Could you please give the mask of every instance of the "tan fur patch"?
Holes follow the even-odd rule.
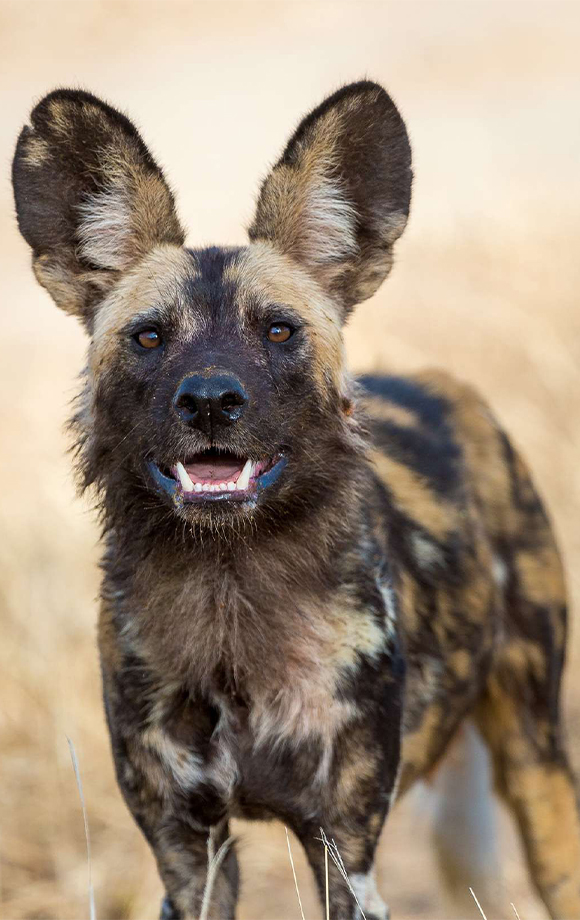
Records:
[[[440,729],[442,717],[442,711],[440,703],[433,703],[424,710],[421,722],[418,728],[412,732],[406,733],[403,737],[401,761],[402,762],[400,783],[397,796],[402,796],[417,777],[422,775],[431,765],[432,759],[433,738]]]
[[[353,749],[351,744],[347,760],[340,770],[333,795],[338,812],[352,801],[358,789],[362,786],[376,774],[376,764],[364,746],[357,746]]]
[[[259,242],[249,245],[224,271],[224,281],[238,285],[241,317],[255,299],[265,305],[276,304],[287,305],[297,312],[308,326],[308,334],[314,346],[313,372],[322,391],[326,390],[328,377],[342,394],[346,388],[345,360],[340,317],[335,305],[324,293],[315,280],[294,261],[267,243]]]
[[[297,743],[310,738],[319,738],[323,745],[323,753],[318,772],[318,781],[326,781],[335,737],[344,726],[359,715],[357,704],[340,698],[339,689],[346,669],[357,669],[360,653],[373,657],[383,650],[386,639],[385,633],[370,615],[363,611],[332,601],[317,615],[312,614],[313,621],[319,621],[317,642],[312,641],[304,651],[313,663],[308,670],[292,669],[289,686],[281,686],[273,693],[264,693],[264,682],[260,681],[250,689],[253,699],[251,722],[257,745],[274,744],[285,739]]]
[[[470,672],[472,659],[470,654],[465,649],[459,649],[450,656],[450,666],[456,676],[459,680],[464,681],[468,679]]]
[[[545,891],[554,916],[570,918],[580,916],[580,829],[575,792],[569,777],[562,771],[547,766],[531,765],[518,770],[514,782],[514,793],[529,825],[533,828],[533,836],[528,843],[528,851],[537,884]]]
[[[354,607],[342,606],[338,607],[330,606],[326,613],[326,619],[331,632],[331,638],[328,644],[327,653],[328,658],[336,666],[340,668],[352,668],[358,665],[358,654],[374,657],[380,654],[384,649],[387,636],[386,631],[378,625],[371,613]]]
[[[109,272],[76,272],[77,266],[72,264],[70,254],[61,249],[48,253],[44,253],[35,258],[33,262],[33,270],[36,278],[40,285],[45,288],[52,297],[59,308],[72,315],[83,315],[83,309],[87,296],[87,289],[90,284],[95,290],[100,287],[104,292],[114,282]]]
[[[379,420],[391,422],[398,426],[406,428],[414,428],[418,426],[419,420],[416,414],[410,410],[389,402],[385,399],[378,397],[370,397],[364,396],[364,407],[370,416]]]
[[[50,158],[50,148],[48,143],[41,137],[35,135],[31,135],[27,138],[26,149],[24,156],[24,162],[31,167],[36,168],[42,167]]]
[[[163,782],[162,789],[165,795],[176,783],[182,791],[191,791],[205,776],[201,760],[191,749],[180,744],[171,738],[158,725],[152,725],[141,734],[140,742],[146,750],[154,752],[158,757],[166,773],[166,777]]]
[[[121,668],[123,661],[123,655],[118,640],[117,631],[114,625],[114,620],[113,605],[107,601],[103,601],[100,606],[98,625],[98,643],[101,657],[107,670],[113,672],[117,671]]]
[[[178,223],[169,191],[164,181],[155,174],[129,168],[129,163],[113,160],[107,170],[107,187],[94,195],[80,208],[82,217],[78,231],[82,257],[88,261],[108,270],[124,271],[149,252],[161,241],[179,246],[183,243],[184,235]]]
[[[185,250],[177,246],[165,245],[156,248],[135,267],[126,273],[100,307],[95,319],[94,331],[89,354],[89,366],[92,374],[97,377],[114,359],[117,353],[117,335],[134,316],[146,314],[147,310],[168,303],[174,303],[176,295],[183,283],[196,274],[195,262]],[[192,335],[196,329],[192,312],[183,310],[180,315],[183,323],[182,335]]]
[[[519,551],[515,558],[515,564],[521,581],[523,593],[532,603],[547,607],[552,604],[564,604],[566,595],[562,568],[558,553],[553,545],[549,544],[541,548],[530,551]]]
[[[533,676],[533,680],[542,681],[546,680],[546,651],[542,646],[530,640],[520,639],[512,639],[502,650],[502,659],[513,674],[525,681],[529,677]]]
[[[317,738],[322,742],[322,757],[317,773],[317,781],[322,784],[326,781],[331,761],[334,740],[337,734],[346,724],[357,716],[358,710],[354,703],[337,699],[328,685],[333,679],[331,674],[322,673],[309,680],[298,677],[292,687],[282,688],[273,696],[259,696],[254,699],[250,720],[256,748],[266,744],[275,747],[277,743],[288,740],[296,744],[308,739]]]
[[[455,508],[439,498],[430,490],[424,479],[406,465],[376,450],[372,450],[371,457],[379,475],[388,486],[392,493],[396,504],[410,517],[420,522],[423,527],[431,532],[439,539],[445,539],[456,524],[456,512]]]

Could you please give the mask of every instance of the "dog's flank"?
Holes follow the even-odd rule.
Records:
[[[37,105],[18,142],[13,172],[19,227],[32,249],[35,272],[59,306],[81,318],[91,338],[83,388],[73,419],[81,488],[94,488],[101,508],[105,544],[99,637],[106,711],[120,788],[155,854],[167,893],[163,918],[193,918],[200,914],[206,877],[208,835],[216,847],[227,838],[229,817],[280,818],[301,838],[323,896],[326,883],[320,828],[335,842],[367,919],[386,916],[371,878],[375,847],[391,802],[435,768],[464,720],[475,720],[492,755],[498,786],[518,816],[535,884],[553,916],[580,917],[580,829],[561,731],[558,701],[566,633],[565,596],[561,567],[549,524],[524,465],[478,395],[441,372],[353,380],[345,366],[342,325],[354,306],[374,292],[393,266],[393,248],[408,219],[412,161],[404,123],[389,96],[378,85],[364,81],[340,89],[303,120],[262,186],[247,247],[188,249],[165,178],[129,119],[88,93],[57,89]],[[233,917],[238,887],[236,855],[230,847],[212,887],[210,916]],[[334,918],[357,918],[358,908],[337,867],[330,865],[330,910]]]

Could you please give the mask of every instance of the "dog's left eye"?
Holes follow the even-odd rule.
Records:
[[[287,341],[294,333],[294,329],[286,323],[274,323],[269,327],[267,335],[270,342],[277,343],[282,343]]]
[[[162,341],[161,336],[157,330],[149,328],[141,330],[134,335],[135,341],[142,347],[148,349],[153,349],[159,347]]]

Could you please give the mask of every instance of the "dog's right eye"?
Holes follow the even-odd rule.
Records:
[[[278,344],[284,343],[292,336],[294,329],[289,324],[276,322],[270,326],[267,335],[269,341]]]
[[[150,328],[146,329],[143,329],[134,334],[134,339],[142,348],[151,349],[159,347],[162,342],[161,336],[157,330]]]

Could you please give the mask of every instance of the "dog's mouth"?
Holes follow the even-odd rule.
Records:
[[[286,464],[286,456],[281,451],[268,458],[256,460],[229,452],[215,449],[209,449],[178,461],[172,466],[159,465],[151,460],[148,465],[157,486],[179,503],[200,503],[218,501],[250,501],[256,498],[259,492],[273,484]]]

